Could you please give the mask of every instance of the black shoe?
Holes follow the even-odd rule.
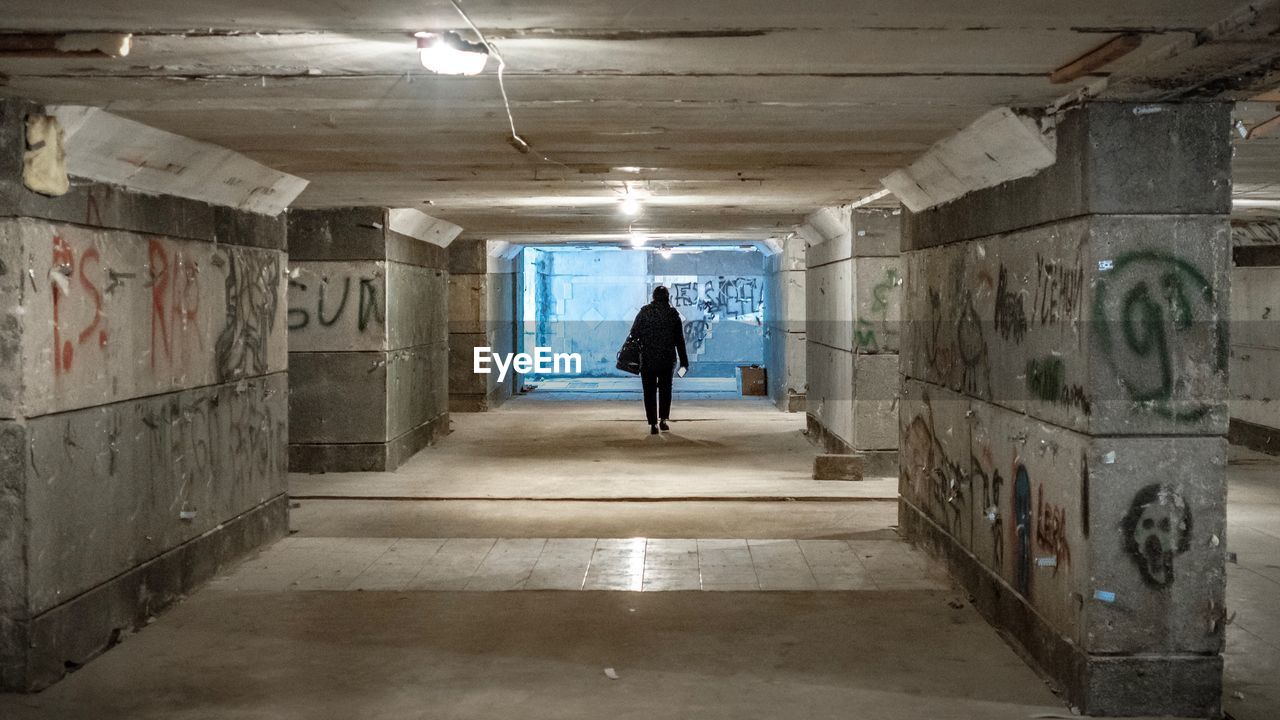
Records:
[[[655,425],[651,425],[650,428],[650,434],[652,435],[656,435],[660,432],[659,431],[658,427]]]
[[[665,419],[660,420],[658,427],[661,431],[669,431],[670,427]]]

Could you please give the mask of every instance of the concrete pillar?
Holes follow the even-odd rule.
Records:
[[[800,412],[805,410],[806,382],[805,378],[806,342],[805,240],[797,235],[783,241],[781,250],[768,257],[766,268],[765,331],[766,361],[769,396],[780,409],[787,412]]]
[[[890,210],[841,208],[822,210],[822,217],[810,216],[808,235],[811,243],[806,256],[808,421],[811,436],[830,453],[863,454],[867,476],[894,476],[897,471],[897,440],[896,417],[901,276],[898,254],[899,243],[898,214]]]
[[[438,244],[394,230],[386,207],[290,211],[289,348],[290,380],[290,469],[303,472],[390,471],[448,431],[447,390],[447,251]]]
[[[285,227],[283,220],[169,196],[145,195],[77,179],[63,196],[49,197],[28,190],[22,178],[25,119],[44,112],[36,105],[0,99],[0,689],[39,690],[86,662],[235,559],[287,532],[286,433]]]
[[[448,259],[450,273],[449,290],[449,409],[455,412],[483,412],[497,407],[513,395],[523,380],[513,370],[499,383],[497,372],[479,375],[474,372],[474,351],[476,347],[489,347],[493,353],[513,353],[516,347],[515,295],[516,279],[516,264],[508,255],[509,247],[505,242],[460,238],[450,247]]]
[[[853,386],[853,285],[851,213],[848,207],[822,208],[808,217],[799,234],[807,243],[805,284],[806,304],[806,418],[810,437],[829,453],[852,454],[853,426],[852,408]]]
[[[1280,220],[1234,222],[1232,227],[1233,245],[1233,268],[1231,274],[1232,299],[1231,310],[1230,417],[1229,439],[1231,443],[1280,456],[1280,374],[1275,371],[1280,365]]]
[[[900,247],[900,213],[895,210],[856,208],[852,214],[851,254],[853,294],[853,358],[851,446],[855,452],[864,455],[865,473],[869,476],[893,476],[897,474],[898,456],[897,414],[902,273],[899,257]]]
[[[900,524],[911,538],[941,555],[988,619],[1025,650],[1078,708],[1089,714],[1215,716],[1219,707],[1223,638],[1227,338],[1230,243],[1225,215],[1230,207],[1229,107],[1219,104],[1152,105],[1097,103],[1067,111],[1057,124],[1056,163],[1032,176],[979,191],[903,218],[905,328],[902,345]]]

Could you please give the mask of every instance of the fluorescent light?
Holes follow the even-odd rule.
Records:
[[[648,242],[649,238],[645,233],[638,231],[633,231],[631,234],[630,243],[633,248],[639,248],[644,246]]]
[[[659,249],[659,253],[664,259],[668,259],[672,257],[673,251],[669,246],[664,246]]]
[[[633,217],[639,215],[642,210],[642,205],[639,199],[632,195],[628,194],[621,200],[619,208],[621,212],[625,215]]]
[[[483,71],[488,61],[489,53],[483,44],[466,42],[455,32],[449,31],[442,34],[421,32],[415,34],[421,63],[423,67],[435,73],[447,75],[476,75]]]
[[[1280,209],[1280,199],[1244,198],[1237,198],[1232,201],[1233,207],[1238,208],[1273,208]]]

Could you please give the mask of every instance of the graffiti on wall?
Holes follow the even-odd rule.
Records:
[[[1025,368],[1025,380],[1026,386],[1032,397],[1049,402],[1068,407],[1076,408],[1086,415],[1091,414],[1092,406],[1087,391],[1078,384],[1069,383],[1066,378],[1066,367],[1062,358],[1054,356],[1028,359]]]
[[[1033,318],[1041,325],[1060,325],[1077,317],[1081,306],[1085,281],[1085,273],[1082,265],[1078,260],[1070,263],[1046,258],[1037,253],[1036,287],[1033,299]]]
[[[684,336],[688,353],[695,357],[705,355],[719,323],[727,321],[763,327],[763,283],[761,278],[750,276],[721,276],[705,279],[697,278],[679,279],[656,276],[653,284],[667,284],[671,295],[671,303],[682,315]]]
[[[38,418],[31,422],[30,466],[35,478],[43,482],[83,483],[87,479],[106,482],[112,487],[146,487],[160,507],[211,496],[251,504],[282,491],[287,465],[287,435],[286,382],[282,376],[249,380],[243,387],[231,384],[183,391],[124,403],[115,403],[84,412]],[[83,493],[87,499],[99,497],[93,493]]]
[[[712,328],[711,321],[704,319],[684,321],[682,328],[686,344],[686,351],[694,355],[699,355],[703,353],[707,342],[711,336]]]
[[[1001,263],[998,273],[998,278],[995,298],[994,321],[994,328],[1001,337],[1016,344],[1021,343],[1026,334],[1028,327],[1028,323],[1024,306],[1021,295],[1010,288],[1007,268]]]
[[[121,373],[129,373],[141,384],[160,382],[156,387],[171,387],[175,378],[188,377],[198,384],[202,375],[221,380],[266,372],[268,346],[277,310],[281,279],[279,254],[271,251],[177,240],[67,228],[51,234],[48,276],[50,367],[60,393],[83,382],[115,388]],[[145,373],[135,370],[140,362]]]
[[[912,418],[901,434],[901,455],[904,478],[915,497],[927,501],[935,518],[952,535],[958,534],[969,508],[969,476],[964,464],[949,457],[944,446],[936,434],[932,408],[926,396],[924,411]]]
[[[956,349],[961,371],[961,389],[967,393],[977,395],[989,395],[991,390],[990,366],[987,343],[981,322],[975,306],[973,293],[965,291],[958,321],[956,325]]]
[[[989,539],[994,567],[1003,568],[1005,555],[1004,518],[1000,511],[1000,502],[1005,482],[998,469],[994,468],[988,469],[975,458],[973,462],[973,476],[976,481],[980,481],[983,513],[989,530]]]
[[[288,330],[299,330],[313,326],[313,322],[320,327],[327,328],[341,324],[343,328],[353,327],[360,333],[385,325],[385,314],[379,277],[346,275],[339,278],[324,276],[314,284],[315,289],[314,298],[310,297],[311,284],[293,278],[289,279],[290,297],[291,301],[288,316]]]
[[[865,314],[860,314],[855,323],[854,332],[857,352],[875,353],[887,348],[896,347],[898,331],[889,318],[891,303],[891,296],[902,283],[896,268],[887,268],[884,275],[872,289],[870,305]]]
[[[699,281],[675,282],[670,287],[672,305],[678,310],[685,308],[695,308],[704,316],[713,320],[722,318],[737,319],[757,315],[762,309],[763,299],[761,278],[739,276],[735,277],[721,277]]]
[[[1055,560],[1054,569],[1055,575],[1058,568],[1071,563],[1071,549],[1067,529],[1067,514],[1065,508],[1044,499],[1044,485],[1038,488],[1034,525],[1035,539],[1037,550],[1052,556]]]
[[[145,426],[151,467],[172,468],[179,477],[214,481],[220,478],[233,478],[250,485],[271,482],[280,477],[285,464],[286,420],[282,412],[271,399],[276,390],[255,385],[243,391],[215,390],[170,397],[163,402],[145,409],[141,419]]]
[[[1014,474],[1013,501],[1015,554],[1015,586],[1019,593],[1026,597],[1030,597],[1032,558],[1031,551],[1032,526],[1033,518],[1031,504],[1031,490],[1029,474],[1025,465],[1019,464],[1016,468]]]
[[[97,247],[91,246],[83,250],[77,259],[75,248],[59,234],[52,237],[52,266],[50,274],[50,288],[52,295],[53,354],[55,376],[71,371],[78,348],[106,348],[109,337],[104,318],[102,294],[93,276],[100,268],[100,254]],[[67,304],[79,293],[90,304],[89,317],[81,327],[71,327],[67,317]]]
[[[1196,421],[1212,410],[1210,405],[1191,401],[1187,385],[1193,372],[1226,373],[1229,350],[1225,324],[1216,311],[1216,296],[1210,281],[1190,262],[1163,251],[1140,251],[1117,256],[1110,270],[1099,278],[1095,292],[1093,328],[1109,366],[1131,399],[1149,406],[1155,413],[1181,421]],[[1178,348],[1202,346],[1207,339],[1214,351],[1207,368],[1198,368],[1181,355]],[[1198,336],[1200,342],[1184,340]]]
[[[1158,483],[1145,486],[1134,496],[1129,510],[1121,523],[1124,546],[1137,567],[1140,575],[1147,585],[1154,588],[1166,588],[1174,582],[1174,561],[1176,557],[1190,549],[1190,538],[1192,527],[1192,513],[1189,505],[1180,493],[1170,486]]]
[[[281,274],[279,257],[273,253],[265,255],[247,252],[239,248],[232,248],[227,253],[227,273],[224,285],[225,297],[225,321],[215,343],[215,370],[219,380],[264,374],[268,367],[268,344],[274,325],[279,298],[278,287]]]
[[[200,268],[198,262],[185,254],[180,247],[170,251],[162,240],[153,238],[148,241],[148,279],[151,290],[151,348],[150,359],[153,370],[160,363],[184,363],[193,342],[200,351],[204,342],[197,325],[200,307]]]

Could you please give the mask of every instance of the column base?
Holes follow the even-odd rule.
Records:
[[[1,628],[0,663],[0,690],[32,692],[44,689],[117,644],[127,633],[146,624],[149,620],[244,555],[285,536],[288,531],[288,497],[281,494],[199,536],[72,599],[29,619],[14,621]]]
[[[799,393],[787,393],[775,399],[775,403],[781,411],[790,413],[803,412],[806,410],[806,395]]]
[[[813,414],[806,414],[806,423],[808,436],[811,441],[823,449],[826,453],[839,455],[856,454],[864,457],[863,468],[863,477],[897,477],[899,473],[899,457],[898,450],[858,450],[830,431]]]
[[[449,433],[449,413],[444,413],[388,442],[378,443],[289,444],[289,471],[305,473],[350,472],[381,472],[394,470],[422,449],[437,442]]]
[[[448,399],[449,411],[462,413],[485,412],[498,408],[511,396],[505,384],[500,384],[487,394],[471,393],[464,393],[450,394]]]
[[[856,452],[851,445],[833,433],[811,413],[806,413],[806,426],[809,439],[830,454],[852,454]]]
[[[1088,716],[1136,716],[1219,717],[1223,666],[1221,655],[1102,656],[1088,654],[1048,625],[1019,595],[916,507],[900,498],[899,503],[899,525],[905,538],[943,560],[955,581],[967,591],[976,609],[1075,707]]]

